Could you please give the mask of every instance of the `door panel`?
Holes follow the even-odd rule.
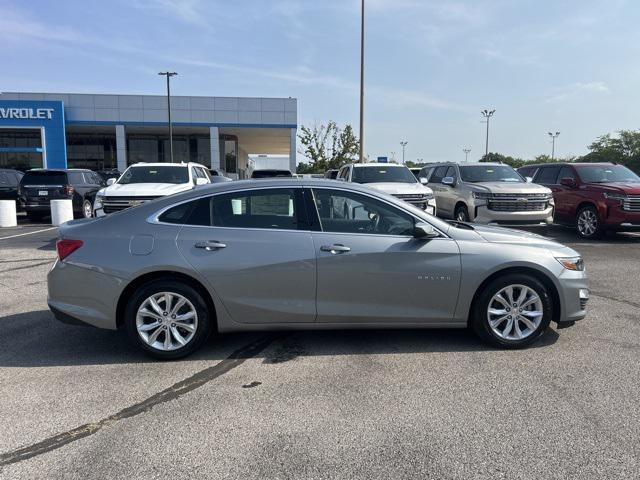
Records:
[[[185,226],[178,235],[177,244],[180,251],[189,263],[205,277],[221,299],[234,321],[242,323],[279,323],[314,322],[316,313],[315,302],[316,291],[315,258],[310,231],[281,231]],[[197,248],[196,243],[216,241],[227,246],[219,249]]]
[[[302,188],[257,189],[226,193],[197,200],[176,240],[180,251],[191,265],[205,277],[221,299],[234,321],[241,323],[263,324],[268,323],[300,323],[316,321],[316,260],[311,233],[307,230],[295,230],[306,226]]]
[[[318,322],[331,323],[381,323],[390,322],[425,323],[446,321],[452,319],[457,300],[460,276],[460,257],[458,247],[454,240],[442,238],[425,241],[399,236],[348,234],[312,232],[317,258],[317,301]],[[343,246],[350,250],[332,252],[322,248],[334,245]]]

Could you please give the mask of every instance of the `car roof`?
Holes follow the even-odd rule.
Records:
[[[544,163],[530,164],[524,165],[520,168],[534,167],[555,166],[590,166],[594,165],[605,166],[613,166],[618,164],[610,162],[550,162],[548,163]]]
[[[368,162],[366,163],[357,163],[351,164],[355,167],[361,168],[362,167],[376,167],[380,166],[389,167],[403,167],[408,168],[404,165],[394,163],[374,162]]]
[[[185,163],[175,162],[172,163],[168,162],[139,162],[134,164],[130,165],[130,167],[136,167],[149,166],[153,167],[160,166],[170,166],[183,167],[196,166],[204,168],[209,168],[201,164],[194,162],[183,162]]]

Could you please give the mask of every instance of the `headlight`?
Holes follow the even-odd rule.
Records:
[[[604,192],[603,194],[605,198],[609,199],[618,200],[624,200],[628,197],[625,193],[615,192]]]
[[[99,209],[103,207],[104,192],[98,191],[100,192],[97,192],[94,202],[94,209]]]
[[[492,193],[486,192],[477,192],[475,190],[472,194],[473,198],[482,199],[489,199],[493,197]]]
[[[565,269],[576,271],[584,271],[584,262],[582,257],[556,257],[556,260],[563,265]]]

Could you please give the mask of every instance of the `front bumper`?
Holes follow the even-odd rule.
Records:
[[[634,211],[624,210],[618,202],[610,201],[600,207],[601,215],[603,219],[602,224],[603,227],[610,230],[631,231],[636,231],[640,229],[640,212]]]
[[[577,272],[568,270],[564,270],[558,278],[560,285],[558,292],[560,299],[561,306],[559,318],[555,319],[559,326],[567,326],[572,324],[576,321],[582,320],[587,315],[587,306],[590,292],[588,286],[587,277],[585,272]]]
[[[514,226],[545,227],[553,223],[554,207],[549,205],[545,210],[535,211],[525,211],[503,212],[491,210],[486,205],[477,205],[473,207],[474,222],[482,224],[491,224],[503,226]]]

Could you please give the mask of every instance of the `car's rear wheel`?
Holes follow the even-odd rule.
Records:
[[[598,217],[597,210],[592,206],[586,206],[579,209],[576,219],[576,226],[578,234],[581,238],[590,239],[599,237],[602,233],[602,229]]]
[[[458,205],[455,210],[455,220],[462,222],[469,222],[470,220],[468,210],[466,206],[464,205]]]
[[[153,281],[140,287],[131,298],[125,310],[125,324],[129,337],[134,344],[152,356],[162,359],[177,359],[190,354],[201,346],[210,333],[210,313],[206,303],[198,291],[186,284],[171,279],[161,280]]]
[[[509,274],[502,277],[498,277],[483,289],[474,305],[474,309],[471,320],[474,331],[484,340],[492,345],[507,348],[520,348],[528,346],[541,336],[548,328],[552,318],[553,306],[549,293],[544,285],[534,277],[524,274]]]
[[[91,201],[92,200],[86,199],[83,201],[82,208],[82,213],[84,218],[89,218],[93,217],[93,205]]]

